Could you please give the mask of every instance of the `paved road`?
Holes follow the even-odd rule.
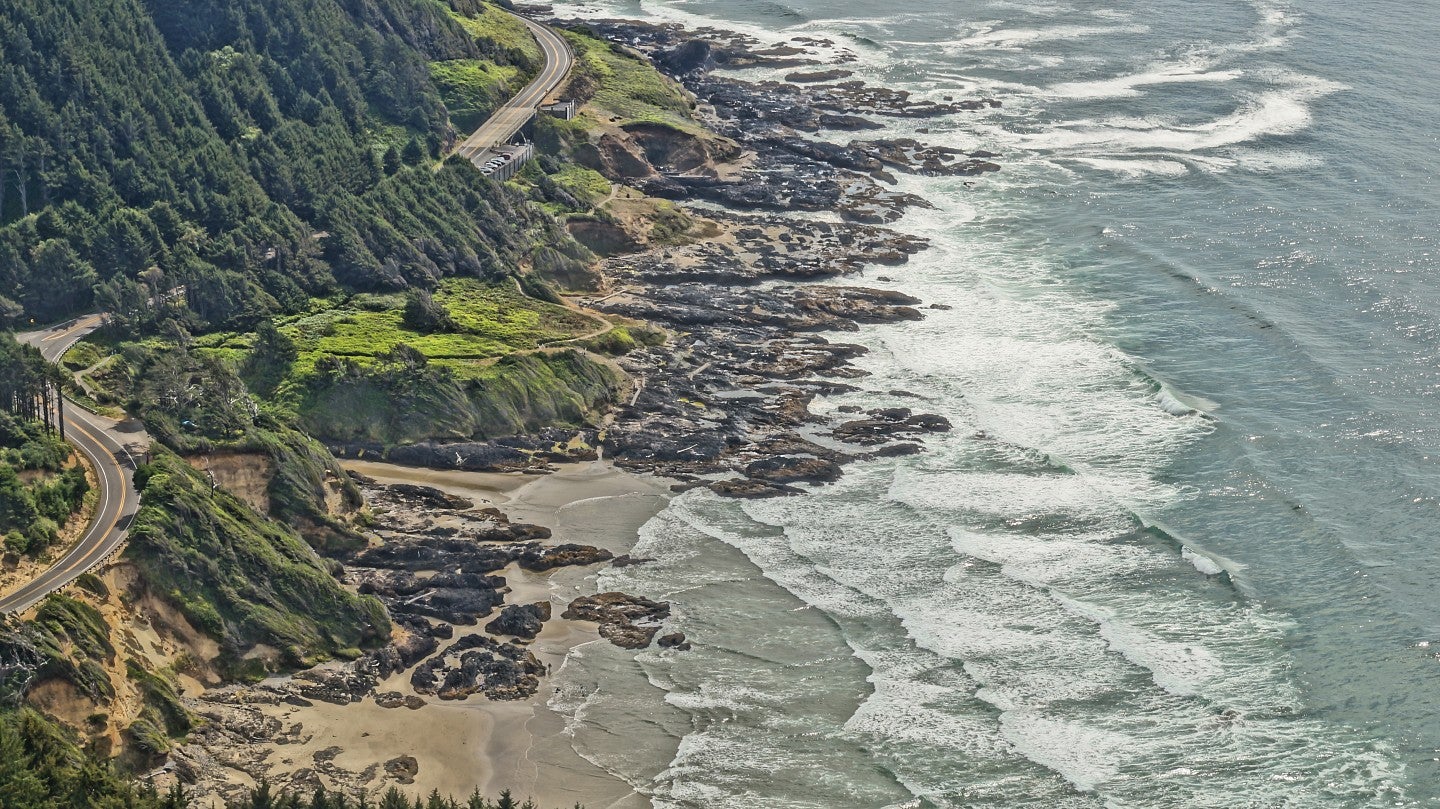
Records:
[[[99,479],[99,500],[96,517],[81,539],[50,568],[34,580],[0,597],[0,615],[26,610],[98,564],[118,548],[125,538],[128,523],[138,507],[139,497],[133,485],[131,460],[125,448],[127,444],[149,444],[143,432],[122,433],[117,422],[90,413],[69,402],[66,411],[67,438],[92,462]],[[545,98],[559,86],[573,65],[574,57],[564,39],[550,29],[516,15],[533,33],[545,56],[545,66],[535,80],[503,106],[457,148],[459,154],[479,162],[493,148],[509,141],[531,118]],[[100,315],[90,315],[48,330],[16,335],[21,341],[39,347],[48,360],[57,361],[70,347],[103,324]]]
[[[494,112],[489,119],[456,148],[456,153],[474,161],[483,162],[483,157],[492,149],[509,141],[536,113],[537,109],[549,94],[559,87],[573,65],[574,57],[566,41],[552,29],[516,15],[530,29],[545,55],[545,65],[538,76],[513,98]]]
[[[92,414],[67,401],[65,420],[67,439],[90,460],[98,479],[98,502],[94,519],[79,541],[41,575],[0,598],[0,615],[24,611],[94,567],[118,548],[125,538],[129,520],[138,508],[139,497],[135,489],[126,444],[149,443],[143,432],[122,432],[119,422]],[[100,326],[103,321],[99,315],[90,315],[45,331],[17,334],[18,340],[40,348],[47,360],[55,361],[77,342]]]

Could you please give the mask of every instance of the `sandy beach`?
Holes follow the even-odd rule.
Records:
[[[408,793],[466,796],[476,789],[492,796],[508,788],[518,797],[531,797],[542,807],[570,807],[580,802],[590,809],[646,807],[650,802],[627,785],[574,753],[565,734],[565,720],[544,705],[555,690],[546,681],[532,699],[499,703],[478,695],[452,702],[427,698],[421,708],[381,707],[372,696],[354,704],[268,705],[260,710],[285,726],[287,743],[266,743],[274,775],[312,770],[323,784],[330,765],[355,774],[379,765],[377,784],[396,782],[383,773],[386,764],[406,755],[414,759],[413,783],[399,783]],[[556,542],[575,542],[603,547],[618,555],[629,551],[641,526],[664,507],[669,495],[666,483],[630,474],[603,462],[568,464],[548,476],[432,470],[352,460],[344,466],[382,483],[420,483],[475,500],[477,506],[499,508],[513,519],[551,527]],[[512,567],[503,572],[510,587],[507,604],[551,600],[555,616],[529,647],[544,664],[558,670],[571,648],[585,643],[603,643],[592,625],[557,618],[575,596],[594,592],[595,569],[560,568],[538,574]],[[377,693],[414,694],[407,673],[394,675],[379,686]]]

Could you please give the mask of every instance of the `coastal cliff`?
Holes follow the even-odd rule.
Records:
[[[643,523],[668,493],[704,486],[726,497],[782,497],[837,479],[853,459],[922,452],[925,436],[950,429],[944,418],[899,407],[828,419],[809,410],[814,397],[855,388],[862,348],[823,336],[871,324],[924,318],[925,302],[896,290],[833,282],[874,267],[899,267],[926,244],[884,227],[924,200],[892,189],[896,172],[975,176],[998,169],[992,155],[931,148],[910,140],[858,140],[842,147],[796,135],[819,130],[865,131],[871,118],[919,119],[984,107],[983,98],[936,105],[850,81],[797,52],[771,55],[740,37],[631,22],[554,20],[578,58],[562,93],[580,104],[575,120],[542,116],[533,125],[541,155],[510,181],[496,184],[447,149],[539,67],[519,22],[486,2],[305,4],[274,0],[215,3],[209,14],[115,0],[67,17],[36,4],[13,7],[5,45],[24,75],[0,90],[0,130],[25,161],[56,161],[65,138],[88,144],[0,198],[0,269],[19,297],[0,299],[0,314],[13,324],[105,309],[111,323],[64,358],[71,395],[96,410],[139,419],[158,444],[134,472],[143,501],[121,559],[11,623],[2,644],[14,722],[30,737],[53,732],[97,757],[203,796],[237,801],[264,780],[294,792],[423,787],[451,792],[509,785],[504,755],[472,772],[449,751],[394,736],[383,750],[361,740],[359,728],[385,726],[423,735],[429,722],[481,743],[531,731],[512,717],[481,736],[452,705],[518,703],[533,711],[547,673],[584,639],[684,654],[690,642],[672,626],[669,604],[620,593],[582,592],[596,566],[646,563],[626,553],[640,524],[628,518],[621,538],[559,524],[587,498],[644,499],[631,516]],[[98,66],[88,80],[109,90],[67,114],[63,91],[33,81],[70,48],[137,77],[126,83]],[[727,64],[815,69],[788,83],[750,83],[710,72]],[[493,477],[425,479],[394,464]],[[567,488],[547,508],[526,479]],[[173,141],[186,141],[205,161],[173,153]],[[552,604],[560,581],[573,597]]]

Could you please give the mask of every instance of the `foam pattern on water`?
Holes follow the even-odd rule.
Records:
[[[1260,0],[1238,7],[1233,35],[1200,42],[1163,44],[1164,10],[1136,4],[1105,9],[1038,3],[989,3],[969,21],[906,14],[829,20],[802,7],[774,10],[775,25],[729,25],[772,45],[798,34],[831,34],[861,76],[905,86],[921,98],[989,94],[1005,99],[1004,110],[925,123],[929,143],[1005,151],[1004,170],[976,194],[960,179],[902,177],[898,186],[935,203],[937,210],[913,212],[900,226],[934,244],[906,268],[903,290],[950,308],[926,311],[926,320],[844,336],[867,346],[865,392],[817,405],[914,406],[950,417],[956,430],[930,439],[924,456],[852,465],[842,481],[801,498],[741,503],[691,491],[645,527],[635,553],[656,563],[603,572],[599,586],[669,599],[695,650],[639,654],[643,684],[590,681],[569,705],[577,748],[629,780],[661,807],[1014,806],[1408,806],[1395,751],[1371,736],[1310,717],[1291,669],[1290,617],[1248,600],[1231,578],[1244,572],[1150,525],[1195,494],[1167,474],[1172,463],[1215,431],[1213,404],[1174,388],[1106,340],[1116,305],[1079,292],[1062,249],[1019,229],[1036,188],[1100,175],[1164,182],[1199,173],[1289,170],[1314,160],[1295,139],[1313,125],[1315,104],[1345,88],[1337,82],[1240,60],[1283,48],[1295,37],[1295,15],[1288,5]],[[656,696],[683,722],[675,755],[650,777],[598,743]],[[714,23],[723,5],[643,2],[645,13],[690,25]],[[1143,102],[1159,91],[1192,94],[1183,114],[1153,114]],[[1123,67],[1073,51],[1136,48]],[[880,137],[912,136],[915,122],[881,119]],[[917,394],[921,403],[876,392],[895,388]]]

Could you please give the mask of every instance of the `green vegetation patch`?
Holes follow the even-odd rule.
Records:
[[[58,679],[70,683],[81,693],[97,703],[114,697],[114,689],[102,664],[115,656],[115,650],[109,640],[108,628],[98,610],[81,601],[59,593],[51,595],[41,603],[33,623],[25,629],[27,640],[43,659],[36,672],[38,679]]]
[[[193,728],[196,720],[183,705],[176,680],[169,671],[156,672],[151,671],[132,660],[127,663],[127,678],[139,688],[144,704],[139,715],[126,729],[126,733],[136,751],[148,757],[159,757],[171,749],[170,738],[182,736]]]
[[[507,99],[522,87],[526,78],[520,68],[477,59],[465,59],[430,63],[431,76],[449,112],[452,123],[461,131],[468,132],[478,127]]]
[[[686,235],[694,225],[694,219],[680,207],[667,200],[656,200],[654,204],[654,213],[651,219],[652,226],[650,237],[652,243],[667,246],[675,246],[693,241]]]
[[[461,10],[451,10],[451,16],[469,34],[492,47],[497,47],[512,55],[512,60],[537,70],[544,60],[540,46],[523,22],[489,3],[472,0],[464,0],[453,4]]]
[[[641,324],[634,324],[626,326],[618,326],[606,333],[586,340],[583,344],[587,350],[610,356],[621,356],[644,346],[658,346],[664,343],[667,335],[662,330]]]
[[[456,326],[456,331],[421,333],[404,325],[405,296],[358,295],[344,306],[282,321],[279,330],[293,340],[298,353],[294,374],[296,381],[313,377],[316,363],[323,357],[344,357],[366,365],[404,343],[433,361],[444,361],[462,377],[478,373],[481,361],[581,336],[602,326],[596,319],[568,308],[526,296],[511,282],[487,284],[473,279],[447,279],[434,296]]]
[[[593,422],[596,415],[614,400],[623,379],[618,371],[576,350],[514,354],[487,365],[467,367],[463,378],[450,367],[426,361],[423,355],[403,345],[368,368],[346,360],[322,365],[300,414],[304,429],[331,442],[395,445],[431,439],[464,440],[510,436],[549,426],[578,426]]]
[[[691,118],[692,102],[680,85],[659,72],[641,55],[580,32],[563,31],[578,57],[570,86],[572,91],[588,100],[592,106],[619,119],[619,124],[650,123],[665,126],[696,134],[708,134]]]
[[[598,172],[592,169],[573,164],[565,164],[562,169],[548,176],[555,185],[570,195],[587,208],[595,206],[607,198],[611,193],[612,187],[610,181]]]

